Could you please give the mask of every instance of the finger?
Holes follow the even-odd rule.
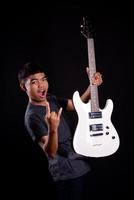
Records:
[[[46,104],[46,115],[49,116],[50,116],[50,107],[48,101]]]
[[[86,71],[89,76],[89,67],[86,67]]]
[[[97,83],[98,77],[95,75],[94,75],[91,80],[92,80],[92,85],[97,85]]]
[[[95,85],[100,85],[102,82],[102,75],[98,72],[96,72],[94,76],[92,78],[92,84]]]
[[[58,112],[58,118],[60,118],[62,112],[62,108],[60,108]]]
[[[100,72],[96,72],[95,76],[98,77],[102,77],[102,74]]]

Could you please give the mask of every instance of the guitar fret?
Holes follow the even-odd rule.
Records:
[[[99,103],[98,94],[98,90],[97,86],[93,85],[92,84],[92,78],[93,76],[96,72],[95,54],[94,47],[94,42],[93,38],[88,38],[87,40],[88,50],[88,54],[89,70],[89,78],[91,85],[90,83],[91,87],[91,110],[92,112],[96,112],[99,111]]]

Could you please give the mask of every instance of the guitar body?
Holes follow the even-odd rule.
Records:
[[[78,123],[75,132],[74,136],[73,141],[74,150],[79,154],[90,157],[103,157],[108,156],[116,152],[119,146],[119,137],[111,121],[111,116],[113,109],[113,103],[111,99],[108,99],[105,106],[103,110],[99,109],[99,112],[95,113],[94,111],[93,116],[90,107],[91,109],[91,101],[87,102],[86,104],[82,102],[78,91],[76,91],[73,96],[73,100],[74,104],[78,117]]]

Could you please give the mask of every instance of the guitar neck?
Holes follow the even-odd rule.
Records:
[[[92,82],[92,78],[96,72],[96,69],[95,54],[94,42],[93,38],[87,38],[88,55],[89,73],[89,80],[91,84]],[[98,91],[98,87],[96,85],[90,84],[91,92],[91,112],[98,112],[99,110],[99,104]]]

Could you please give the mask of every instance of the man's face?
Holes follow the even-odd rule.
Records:
[[[30,102],[35,102],[36,104],[36,102],[40,103],[46,101],[46,97],[48,89],[48,82],[46,76],[43,72],[39,72],[41,73],[38,73],[31,75],[26,79],[25,86],[26,92],[29,98]]]

